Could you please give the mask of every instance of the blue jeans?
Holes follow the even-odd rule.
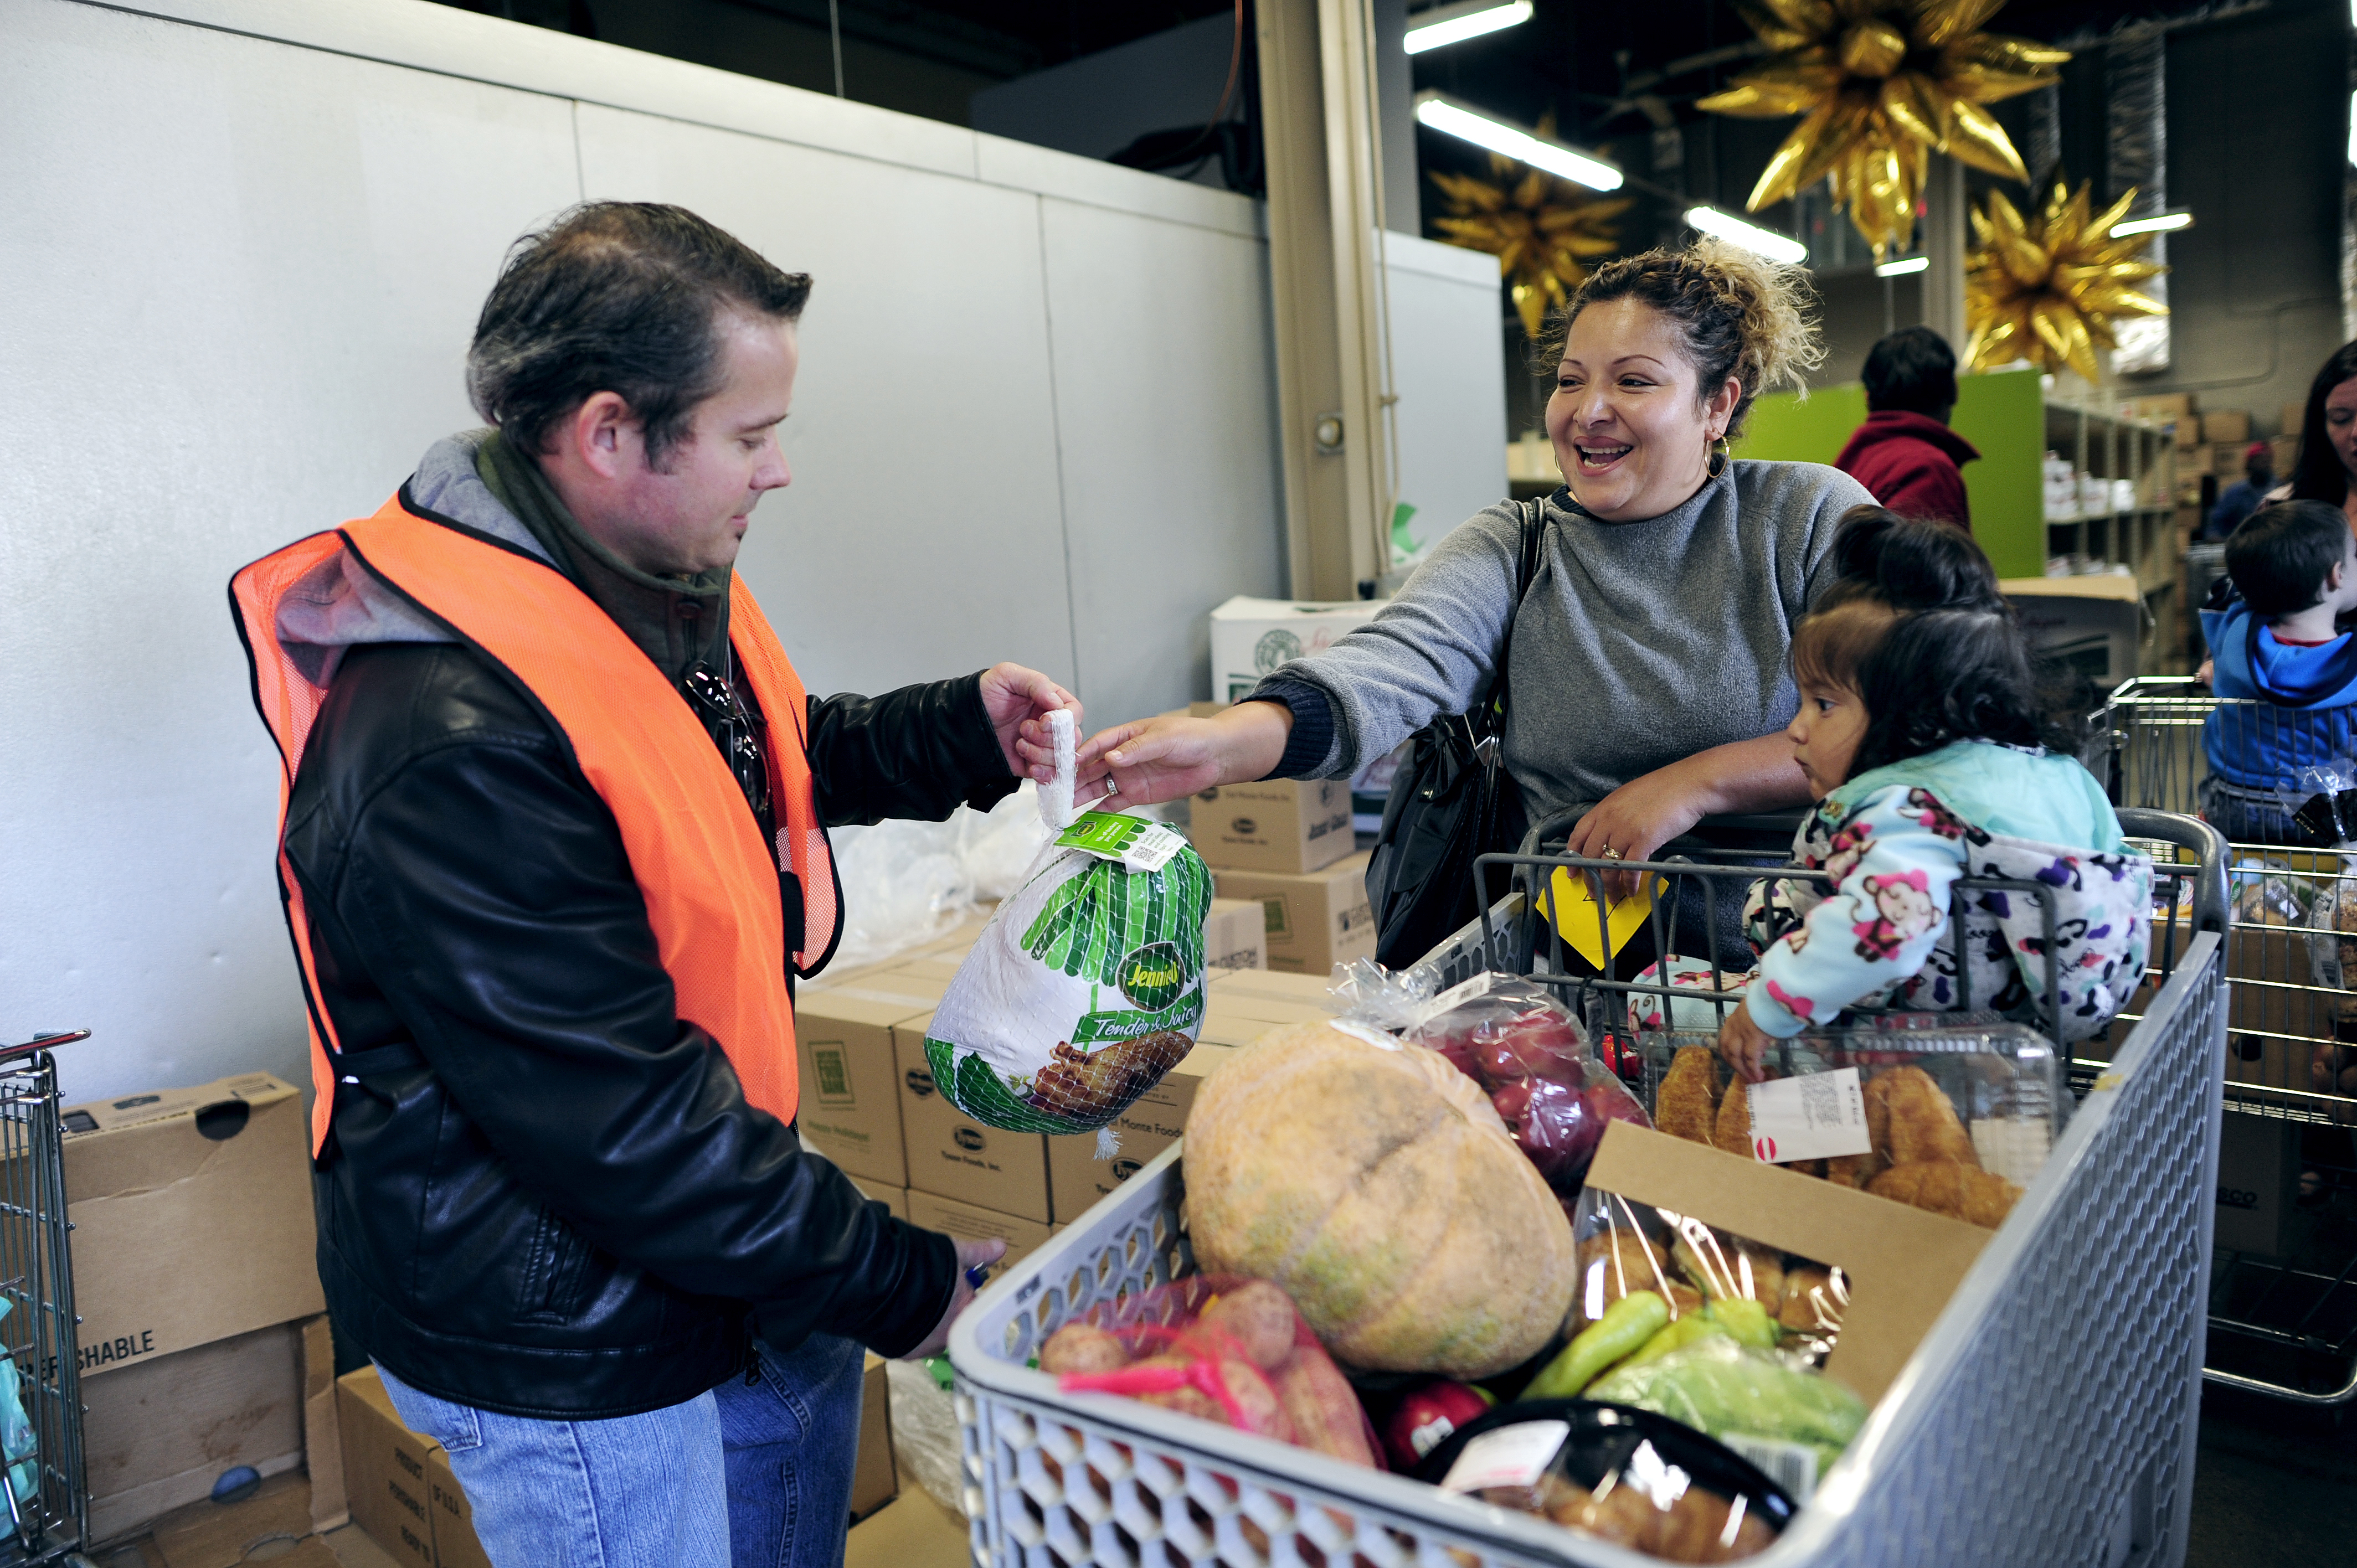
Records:
[[[604,1420],[553,1421],[500,1415],[423,1393],[379,1368],[389,1397],[409,1427],[442,1444],[468,1501],[478,1536],[495,1568],[836,1568],[842,1558],[860,1416],[861,1348],[846,1339],[817,1336],[782,1355],[761,1344],[753,1381],[738,1376],[692,1401],[638,1415]]]

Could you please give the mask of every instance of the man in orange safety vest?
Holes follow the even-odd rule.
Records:
[[[1011,664],[876,697],[811,697],[734,564],[757,500],[790,480],[778,439],[799,368],[797,324],[811,285],[687,210],[653,204],[587,203],[518,243],[480,313],[466,373],[484,429],[441,441],[375,514],[295,543],[238,573],[231,592],[263,714],[285,760],[280,878],[312,1028],[319,1273],[339,1328],[372,1357],[404,1420],[447,1448],[488,1555],[498,1564],[834,1564],[841,1555],[858,1418],[862,1345],[894,1357],[934,1354],[1002,1242],[958,1242],[900,1222],[799,1141],[792,984],[826,963],[844,925],[828,826],[985,808],[1049,766],[1044,714],[1080,705],[1048,676]]]

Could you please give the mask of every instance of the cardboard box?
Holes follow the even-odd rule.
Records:
[[[1049,1169],[1055,1212],[1066,1221],[1079,1218],[1180,1136],[1198,1090],[1205,1076],[1233,1057],[1233,1050],[1222,1043],[1201,1042],[1159,1082],[1118,1115],[1111,1125],[1118,1137],[1118,1152],[1109,1160],[1096,1159],[1096,1139],[1086,1136],[1060,1136],[1048,1139]]]
[[[903,1133],[905,1138],[912,1223],[920,1196],[950,1197],[1005,1214],[1019,1216],[1044,1225],[1053,1218],[1048,1185],[1046,1138],[1040,1133],[1023,1133],[982,1126],[963,1114],[935,1090],[923,1036],[933,1016],[930,1012],[893,1027]]]
[[[2204,441],[2214,444],[2246,444],[2251,438],[2251,422],[2248,411],[2213,411],[2201,414],[2201,435]]]
[[[1268,967],[1265,908],[1255,900],[1213,898],[1204,929],[1204,949],[1207,975],[1238,970],[1265,970]]]
[[[1310,875],[1287,875],[1222,869],[1214,873],[1219,897],[1254,899],[1264,904],[1269,969],[1325,977],[1334,964],[1373,955],[1376,933],[1364,884],[1369,856],[1362,852]]]
[[[1189,837],[1206,864],[1213,868],[1297,874],[1314,872],[1352,853],[1354,845],[1350,789],[1346,780],[1274,780],[1215,787],[1191,798]]]
[[[1378,601],[1287,601],[1236,596],[1211,611],[1211,691],[1216,700],[1232,703],[1249,693],[1264,677],[1291,660],[1323,651],[1350,631],[1370,620],[1383,606]]]
[[[2229,1110],[2223,1114],[2216,1198],[2214,1243],[2217,1250],[2280,1257],[2287,1252],[2286,1225],[2293,1211],[2301,1164],[2298,1152],[2302,1123]]]
[[[864,1356],[859,1435],[849,1513],[854,1520],[863,1520],[892,1501],[899,1490],[890,1429],[888,1387],[885,1360],[871,1351]]]
[[[339,1568],[336,1553],[313,1531],[311,1487],[304,1476],[289,1472],[265,1480],[252,1493],[234,1504],[219,1504],[207,1500],[191,1504],[156,1522],[146,1552],[116,1552],[106,1558],[110,1563],[151,1563],[160,1558],[165,1568],[240,1568],[243,1563],[268,1562],[281,1568]]]
[[[1609,1125],[1586,1181],[1589,1189],[1616,1194],[1637,1205],[1663,1208],[1846,1272],[1851,1295],[1839,1339],[1824,1369],[1873,1403],[1895,1380],[1994,1231],[1629,1123]]]
[[[856,983],[803,989],[796,998],[796,1029],[801,1090],[798,1126],[804,1139],[851,1175],[890,1187],[906,1187],[908,1173],[890,1027],[894,1023],[937,1007],[947,982],[888,973],[862,975]]]
[[[2201,445],[2180,449],[2178,454],[2176,472],[2180,482],[2210,475],[2215,472],[2213,458],[2216,450],[2212,446]]]
[[[1329,989],[1331,982],[1329,973],[1305,974],[1271,971],[1241,971],[1214,976],[1211,982],[1221,998],[1251,997],[1297,1003],[1321,1010],[1329,1016],[1339,1013],[1340,1005]]]
[[[2280,435],[2298,437],[2304,429],[2306,415],[2306,405],[2303,401],[2280,404],[2277,431]]]
[[[2300,437],[2295,433],[2275,437],[2269,443],[2274,472],[2279,480],[2288,479],[2297,465]]]
[[[1155,717],[1178,717],[1181,716],[1199,718],[1211,717],[1232,704],[1224,701],[1194,701],[1183,707],[1166,711]]]
[[[1048,1222],[996,1210],[974,1203],[914,1191],[909,1194],[910,1223],[926,1230],[942,1232],[961,1240],[996,1238],[1007,1242],[1005,1257],[988,1272],[992,1278],[1046,1242],[1051,1233]],[[1067,1138],[1056,1141],[1094,1143],[1094,1139]]]
[[[64,1154],[82,1376],[95,1378],[143,1359],[159,1357],[325,1311],[316,1267],[307,1122],[296,1090],[264,1072],[190,1087],[66,1108]]]
[[[84,1451],[92,1540],[113,1540],[208,1496],[224,1471],[249,1465],[265,1478],[313,1471],[319,1483],[306,1492],[306,1506],[318,1511],[305,1529],[328,1529],[343,1523],[346,1513],[339,1441],[332,1398],[333,1355],[325,1316],[302,1323],[280,1324],[134,1363],[106,1378],[84,1380]]]
[[[939,1504],[920,1487],[910,1487],[888,1506],[852,1528],[846,1539],[843,1568],[968,1568],[973,1552],[967,1520]]]
[[[359,1369],[338,1380],[338,1403],[351,1520],[397,1562],[410,1568],[436,1568],[434,1505],[429,1488],[428,1460],[438,1445],[407,1429],[392,1404],[374,1366]]]

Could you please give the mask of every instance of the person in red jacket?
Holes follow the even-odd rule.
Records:
[[[1948,343],[1930,328],[1916,325],[1883,337],[1870,349],[1862,372],[1870,416],[1853,434],[1835,466],[1858,481],[1888,509],[1903,515],[1949,521],[1970,530],[1969,506],[1960,465],[1979,459],[1978,451],[1946,425],[1957,395],[1954,355]]]

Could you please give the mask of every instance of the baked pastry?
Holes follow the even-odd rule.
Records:
[[[1946,1161],[1977,1166],[1979,1159],[1952,1102],[1927,1072],[1917,1067],[1900,1067],[1879,1073],[1863,1090],[1872,1149],[1892,1166]]]
[[[1882,1155],[1869,1150],[1867,1154],[1830,1157],[1822,1163],[1824,1167],[1820,1174],[1832,1184],[1860,1190],[1866,1189],[1873,1178],[1886,1167]]]
[[[1710,1298],[1749,1295],[1760,1303],[1772,1318],[1780,1313],[1786,1287],[1781,1254],[1749,1242],[1709,1233],[1699,1247],[1689,1237],[1680,1236],[1673,1255],[1682,1273]]]
[[[1657,1131],[1702,1144],[1714,1144],[1719,1091],[1716,1052],[1702,1047],[1685,1047],[1676,1052],[1671,1068],[1659,1085],[1655,1098],[1654,1124]]]
[[[1579,1243],[1572,1320],[1582,1324],[1591,1294],[1607,1305],[1635,1292],[1651,1290],[1668,1298],[1674,1316],[1682,1316],[1701,1307],[1702,1296],[1684,1281],[1660,1247],[1633,1228],[1619,1226]]]
[[[1990,1229],[2001,1224],[2024,1189],[1996,1174],[1953,1160],[1896,1165],[1875,1177],[1867,1189],[1875,1195]]]
[[[1728,1084],[1720,1103],[1715,1123],[1714,1144],[1720,1150],[1748,1159],[1754,1155],[1751,1118],[1749,1109],[1747,1086],[1741,1079],[1734,1079]]]
[[[1785,1270],[1783,1300],[1778,1314],[1778,1321],[1788,1329],[1804,1333],[1823,1333],[1839,1328],[1846,1304],[1846,1292],[1836,1292],[1831,1269],[1813,1263],[1794,1262]]]

